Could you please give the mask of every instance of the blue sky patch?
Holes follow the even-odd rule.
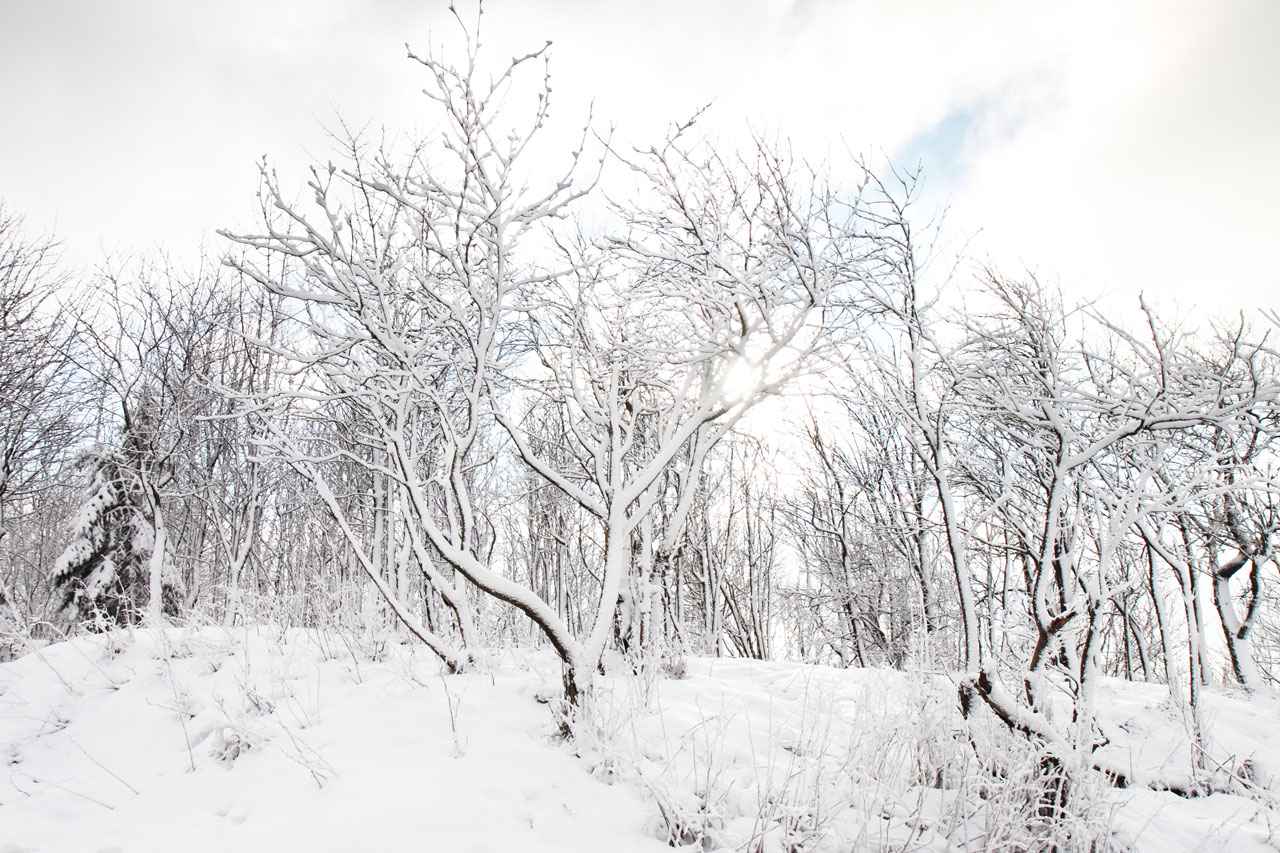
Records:
[[[950,113],[930,129],[911,138],[893,156],[894,162],[903,167],[914,168],[918,163],[923,166],[925,176],[935,183],[954,186],[962,180],[970,167],[971,161],[968,151],[972,137],[979,125],[985,110],[981,105],[974,105]]]

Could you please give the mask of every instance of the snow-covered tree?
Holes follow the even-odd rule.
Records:
[[[113,448],[98,444],[84,452],[77,464],[85,473],[84,499],[70,526],[71,540],[53,568],[53,583],[62,591],[63,605],[80,620],[94,625],[131,624],[140,620],[151,602],[151,577],[156,565],[160,567],[163,612],[173,616],[178,610],[184,590],[166,542],[158,542],[147,486],[130,457],[137,447],[127,447]]]
[[[353,136],[341,164],[313,169],[307,205],[292,203],[272,172],[264,169],[261,233],[226,235],[249,251],[231,263],[282,301],[291,319],[274,350],[289,363],[295,380],[286,388],[240,396],[246,408],[266,416],[269,432],[259,443],[309,482],[341,534],[352,558],[402,624],[456,669],[466,664],[478,630],[472,588],[520,610],[541,625],[551,611],[539,597],[491,567],[492,526],[486,519],[481,465],[493,461],[489,440],[494,376],[518,356],[512,346],[513,306],[552,275],[535,263],[536,245],[590,187],[593,178],[579,179],[578,152],[570,152],[565,170],[550,180],[530,169],[530,149],[548,117],[551,90],[545,74],[546,46],[493,70],[484,68],[477,33],[464,25],[465,63],[456,67],[429,55],[412,57],[423,69],[441,120],[436,133],[415,149],[370,151]],[[409,576],[420,576],[430,599],[425,610],[404,599]],[[518,94],[531,94],[522,113]],[[429,602],[440,603],[438,621]]]
[[[643,183],[638,198],[614,205],[619,233],[591,245],[563,246],[572,273],[554,282],[528,310],[530,347],[537,360],[508,378],[526,397],[559,412],[569,439],[550,453],[507,411],[496,412],[525,464],[594,520],[600,552],[591,573],[599,579],[589,628],[563,645],[568,695],[586,690],[611,639],[649,621],[660,627],[665,618],[653,612],[663,598],[655,571],[681,545],[689,512],[710,453],[755,406],[787,385],[840,324],[839,304],[862,283],[864,245],[855,228],[857,205],[828,185],[821,174],[762,142],[750,156],[727,157],[685,125],[664,143],[623,162]],[[651,528],[664,497],[669,506],[659,531]]]

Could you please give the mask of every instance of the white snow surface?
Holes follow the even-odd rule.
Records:
[[[554,738],[557,726],[547,708],[532,698],[541,681],[525,672],[441,677],[439,667],[422,651],[387,643],[379,662],[343,646],[341,640],[292,631],[202,629],[83,637],[49,647],[0,667],[0,851],[7,853],[194,851],[652,851],[665,849],[646,829],[647,806],[636,790],[604,784]]]
[[[690,660],[684,678],[634,674],[615,661],[590,719],[572,744],[558,737],[554,709],[560,670],[547,653],[491,653],[474,673],[445,676],[428,652],[411,644],[289,629],[204,627],[122,631],[45,646],[0,667],[0,853],[192,851],[659,851],[671,843],[702,850],[954,850],[999,848],[1009,830],[1001,804],[1016,798],[1016,784],[996,791],[974,782],[973,742],[1017,759],[1018,740],[998,731],[963,730],[949,677],[742,661]],[[1081,789],[1082,822],[1107,833],[1116,850],[1280,850],[1280,818],[1274,808],[1280,762],[1280,699],[1213,692],[1204,698],[1209,764],[1247,778],[1239,793],[1188,799],[1149,790]],[[1109,759],[1155,774],[1181,772],[1192,760],[1185,720],[1161,686],[1107,682],[1100,696]]]

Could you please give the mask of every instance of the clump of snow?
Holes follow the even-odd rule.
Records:
[[[1144,789],[1116,790],[1092,773],[1076,783],[1071,811],[1056,823],[1035,824],[1036,754],[1026,742],[988,719],[967,723],[959,717],[951,676],[690,658],[681,679],[654,667],[637,675],[620,665],[578,715],[575,740],[558,737],[558,665],[548,653],[491,653],[483,671],[448,676],[421,647],[328,631],[210,627],[112,631],[36,649],[0,668],[0,851],[331,851],[417,849],[460,851],[656,851],[664,849],[783,851],[1031,849],[1097,841],[1099,849],[1277,850],[1276,776],[1280,763],[1279,701],[1273,696],[1206,694],[1201,722],[1207,749],[1194,750],[1185,717],[1160,686],[1108,682],[1100,696],[1108,761],[1150,774],[1190,772],[1197,764],[1238,780],[1237,792],[1192,799]]]

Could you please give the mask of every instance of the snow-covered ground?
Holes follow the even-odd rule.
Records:
[[[446,676],[424,650],[394,642],[262,627],[121,632],[51,645],[0,667],[0,853],[72,851],[558,851],[658,851],[671,844],[711,850],[997,849],[1025,832],[1025,793],[1016,771],[1026,747],[995,730],[964,728],[955,709],[954,689],[946,677],[727,660],[689,660],[686,672],[611,675],[575,743],[560,739],[554,710],[558,671],[548,655],[494,652],[477,673]],[[1280,704],[1272,695],[1249,700],[1211,694],[1203,722],[1213,745],[1207,760],[1245,777],[1240,793],[1189,800],[1166,793],[1079,786],[1071,829],[1144,850],[1280,850],[1280,822],[1272,797],[1280,767]],[[1184,720],[1160,686],[1110,684],[1100,702],[1113,758],[1153,771],[1172,771],[1192,761]],[[1001,783],[981,772],[970,739],[1008,761]]]
[[[442,676],[429,655],[388,643],[381,655],[346,646],[336,637],[252,629],[226,632],[209,628],[158,635],[144,631],[78,639],[41,650],[0,668],[0,753],[6,777],[0,791],[0,851],[20,851],[339,851],[495,851],[660,850],[663,846],[645,831],[648,812],[637,791],[603,783],[552,738],[557,729],[547,708],[532,698],[539,680],[522,674]]]
[[[738,660],[691,661],[686,679],[656,682],[647,703],[613,697],[617,708],[602,707],[600,717],[615,723],[603,740],[615,751],[631,749],[618,763],[632,767],[663,813],[680,812],[687,823],[708,826],[713,848],[780,850],[1023,850],[1036,761],[1028,745],[986,716],[967,726],[959,714],[952,678],[881,670],[846,670]],[[1280,771],[1280,702],[1276,696],[1206,695],[1202,724],[1209,745],[1200,762],[1207,768],[1238,776],[1238,794],[1190,799],[1146,789],[1116,790],[1091,773],[1075,791],[1075,806],[1064,827],[1086,843],[1093,836],[1117,849],[1235,851],[1280,849],[1280,812],[1276,811],[1276,771]],[[1170,705],[1164,686],[1107,681],[1099,698],[1100,729],[1111,741],[1103,750],[1112,763],[1154,777],[1182,779],[1190,775],[1194,758],[1185,712]],[[975,742],[983,756],[1003,758],[1004,780],[996,783],[975,756]],[[709,820],[701,821],[701,803],[709,802]],[[1042,849],[1052,849],[1055,839],[1041,837]]]

